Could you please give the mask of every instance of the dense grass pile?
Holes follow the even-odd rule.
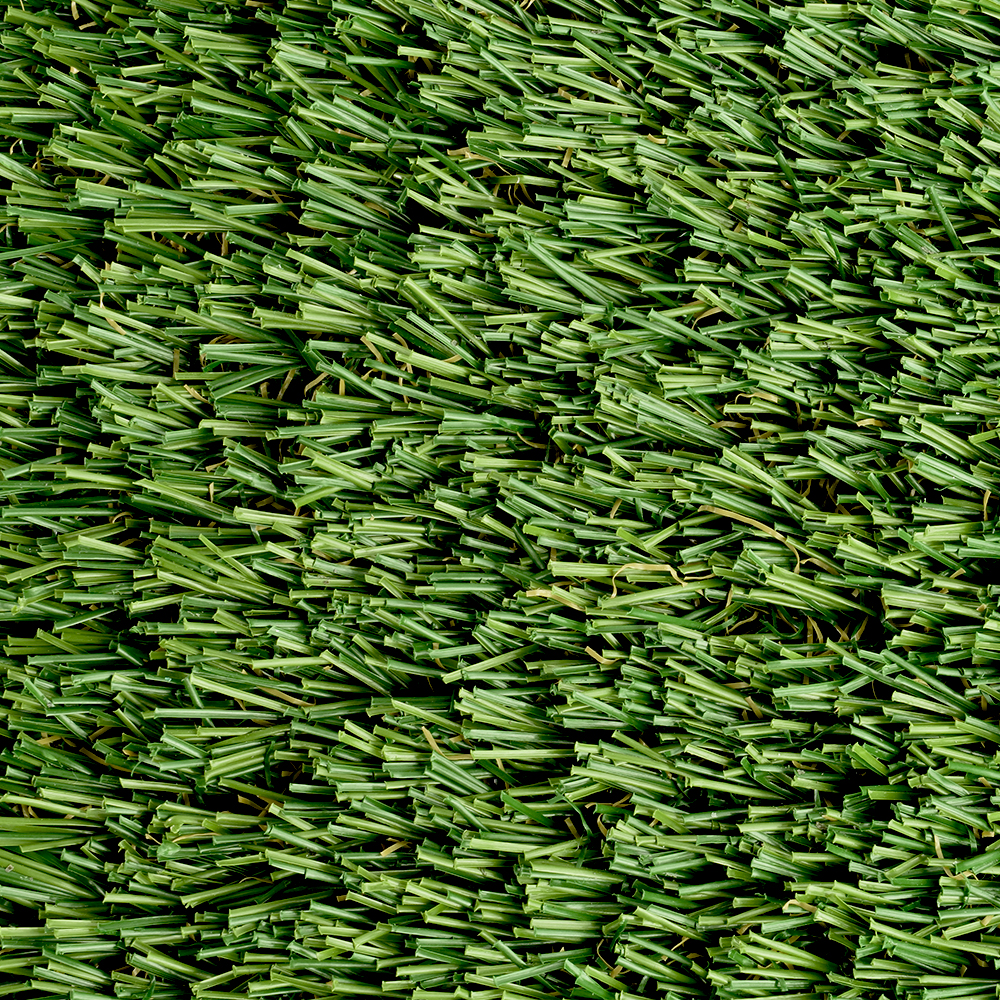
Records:
[[[782,4],[726,0],[494,0],[6,2],[0,44],[2,227],[0,254],[0,995],[36,1000],[382,997],[398,1000],[994,999],[1000,979],[1000,670],[1000,443],[1000,8],[991,0]]]

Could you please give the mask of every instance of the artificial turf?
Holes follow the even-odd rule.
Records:
[[[995,0],[863,0],[849,3],[656,0],[147,0],[4,0],[0,56],[0,997],[47,1000],[381,997],[397,1000],[991,1000],[1000,983],[1000,611],[1000,166],[1000,7]]]

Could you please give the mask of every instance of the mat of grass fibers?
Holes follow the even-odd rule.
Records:
[[[995,0],[863,0],[855,3],[631,0],[148,0],[4,1],[0,47],[0,997],[47,1000],[381,997],[393,1000],[990,1000],[1000,981],[1000,539],[1000,4]]]

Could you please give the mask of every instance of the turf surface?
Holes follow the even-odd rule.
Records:
[[[1000,8],[994,0],[773,4],[743,0],[414,0],[410,2],[5,0],[0,45],[0,690],[0,995],[36,1000],[382,997],[394,1000],[826,1000],[989,1000],[1000,981],[1000,670],[1000,289]]]

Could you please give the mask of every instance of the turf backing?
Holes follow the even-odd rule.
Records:
[[[770,4],[745,0],[418,0],[76,1],[4,0],[0,59],[0,995],[35,1000],[375,997],[411,1000],[993,1000],[1000,982],[1000,670],[1000,349],[1000,6],[993,0]]]

